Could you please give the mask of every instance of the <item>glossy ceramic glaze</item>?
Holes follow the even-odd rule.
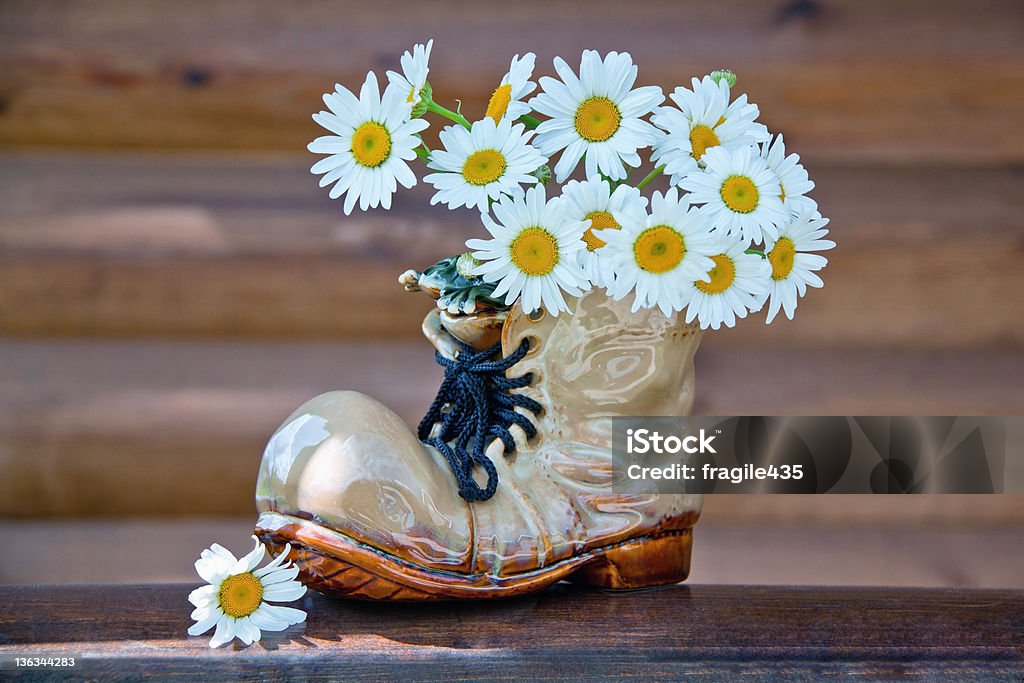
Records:
[[[528,337],[532,351],[507,373],[510,377],[532,372],[534,382],[523,390],[546,408],[537,421],[539,436],[528,442],[519,427],[512,427],[518,450],[505,457],[498,441],[487,451],[500,473],[497,493],[492,499],[470,505],[460,498],[450,469],[437,451],[423,445],[397,415],[373,399],[354,392],[339,391],[319,396],[297,410],[270,440],[261,465],[257,489],[261,537],[277,545],[290,541],[305,548],[304,577],[315,589],[367,597],[489,597],[538,589],[558,579],[572,577],[615,588],[682,580],[688,567],[689,531],[699,515],[700,496],[614,493],[611,489],[611,418],[616,415],[688,415],[693,403],[693,358],[700,341],[700,330],[651,309],[630,313],[630,300],[614,301],[594,290],[573,302],[573,314],[525,316],[517,304],[508,314],[500,333],[506,356]],[[486,346],[496,330],[495,319],[443,321],[435,310],[425,321],[424,332],[445,355],[452,354],[452,330],[478,347]],[[352,588],[365,575],[378,578],[381,596]]]

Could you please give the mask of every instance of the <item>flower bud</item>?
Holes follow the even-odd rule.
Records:
[[[552,171],[548,165],[543,165],[532,171],[530,174],[538,179],[542,185],[546,185],[552,179]]]
[[[710,75],[710,77],[716,84],[724,80],[726,81],[730,88],[735,86],[737,79],[735,74],[731,70],[725,69],[713,71]]]
[[[419,102],[414,105],[411,114],[413,118],[421,118],[426,112],[428,107],[432,100],[432,88],[428,81],[420,91],[420,97]]]

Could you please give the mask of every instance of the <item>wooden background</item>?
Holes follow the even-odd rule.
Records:
[[[698,412],[713,414],[1018,414],[1024,411],[1024,146],[1024,5],[1015,1],[836,0],[541,3],[527,0],[508,7],[446,2],[301,3],[143,0],[107,3],[5,0],[0,6],[0,513],[10,528],[44,517],[56,534],[78,519],[159,520],[174,516],[251,516],[253,483],[263,443],[280,421],[304,399],[332,387],[366,390],[415,422],[434,393],[439,375],[418,329],[428,300],[401,292],[396,275],[455,252],[482,228],[470,212],[431,207],[423,187],[396,196],[395,210],[345,216],[311,177],[305,144],[320,133],[310,117],[336,81],[355,88],[370,67],[382,75],[414,41],[436,38],[430,77],[437,99],[477,117],[513,53],[533,50],[544,75],[556,53],[573,61],[582,48],[630,50],[640,67],[640,81],[669,88],[714,68],[730,66],[772,130],[784,131],[788,148],[801,154],[818,186],[814,193],[839,245],[823,275],[827,286],[801,302],[796,321],[763,326],[758,319],[707,337],[698,359]],[[808,499],[710,497],[705,521],[802,525],[809,517],[838,529],[861,524],[1022,528],[1024,500],[1008,497],[899,500],[827,497]]]

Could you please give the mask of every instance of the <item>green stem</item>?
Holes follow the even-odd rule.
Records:
[[[427,110],[445,117],[456,123],[457,123],[468,129],[472,127],[469,121],[459,113],[448,109],[432,100],[427,104]]]
[[[665,168],[665,164],[657,167],[653,170],[643,179],[636,186],[638,190],[641,190],[663,172]]]
[[[414,150],[418,157],[424,164],[428,163],[431,154],[431,150],[420,134],[416,135],[420,142],[420,146]]]
[[[518,122],[523,123],[527,129],[531,130],[535,129],[540,125],[541,121],[533,116],[528,115],[524,115],[518,118]]]
[[[747,249],[744,253],[751,254],[755,254],[760,256],[765,259],[765,254],[763,250],[755,249]]]

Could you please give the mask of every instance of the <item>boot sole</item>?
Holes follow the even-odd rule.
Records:
[[[678,583],[689,575],[693,530],[689,528],[635,538],[589,551],[536,570],[503,577],[481,574],[465,574],[420,566],[305,519],[273,512],[263,512],[254,531],[257,537],[277,554],[288,544],[293,548],[289,557],[298,566],[302,583],[321,593],[365,600],[416,601],[513,597],[538,591],[562,580],[605,589],[628,590]]]

